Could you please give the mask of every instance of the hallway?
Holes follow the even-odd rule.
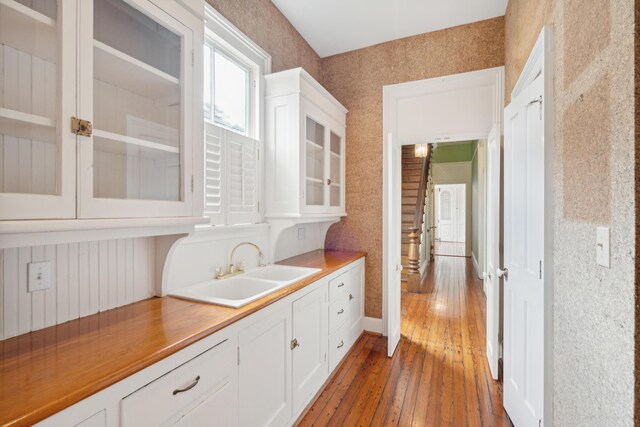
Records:
[[[436,241],[434,247],[434,256],[456,256],[465,257],[465,242],[456,242]]]
[[[484,353],[485,344],[484,313],[485,307],[481,281],[475,279],[469,259],[453,257],[438,257],[431,265],[425,294],[402,293],[402,338],[393,358],[386,358],[386,338],[370,334],[362,336],[299,425],[304,426],[366,426],[370,425],[465,426],[509,426],[510,422],[503,409],[501,391],[497,383],[492,380]]]

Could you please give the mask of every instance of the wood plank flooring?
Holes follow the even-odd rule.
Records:
[[[465,242],[456,242],[436,241],[434,247],[434,255],[447,256],[465,256]]]
[[[437,257],[431,265],[427,280],[427,292],[423,294],[402,293],[402,338],[393,358],[386,357],[386,338],[376,335],[366,334],[357,342],[327,386],[300,422],[301,426],[511,426],[510,422],[503,409],[501,388],[498,382],[492,381],[485,355],[485,318],[482,282],[475,278],[470,261],[466,258],[450,257]]]

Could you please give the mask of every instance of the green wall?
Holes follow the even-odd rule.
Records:
[[[439,144],[437,148],[433,151],[432,162],[437,163],[445,163],[454,162],[471,161],[475,150],[475,145],[478,141],[471,141],[463,143]]]

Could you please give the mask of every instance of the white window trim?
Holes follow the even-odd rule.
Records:
[[[251,115],[253,122],[253,137],[259,140],[258,148],[260,153],[258,178],[259,177],[258,199],[259,207],[258,223],[264,222],[264,186],[265,174],[263,149],[265,136],[265,81],[264,76],[271,73],[272,61],[271,56],[263,49],[231,23],[207,3],[205,3],[204,11],[205,33],[205,40],[211,41],[227,54],[234,57],[233,53],[237,52],[258,66],[257,74],[252,77],[256,84],[254,106],[257,106],[258,115],[255,108]],[[208,224],[197,228],[212,228],[213,224]],[[237,227],[233,225],[217,225],[214,227]]]

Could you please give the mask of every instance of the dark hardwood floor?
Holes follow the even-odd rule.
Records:
[[[402,339],[392,358],[386,356],[386,338],[376,335],[366,334],[361,337],[324,390],[300,422],[300,426],[460,426],[511,426],[502,406],[502,395],[499,383],[491,379],[485,355],[484,300],[481,281],[474,277],[470,260],[465,258],[451,257],[436,257],[427,276],[427,292],[423,294],[402,293]]]

